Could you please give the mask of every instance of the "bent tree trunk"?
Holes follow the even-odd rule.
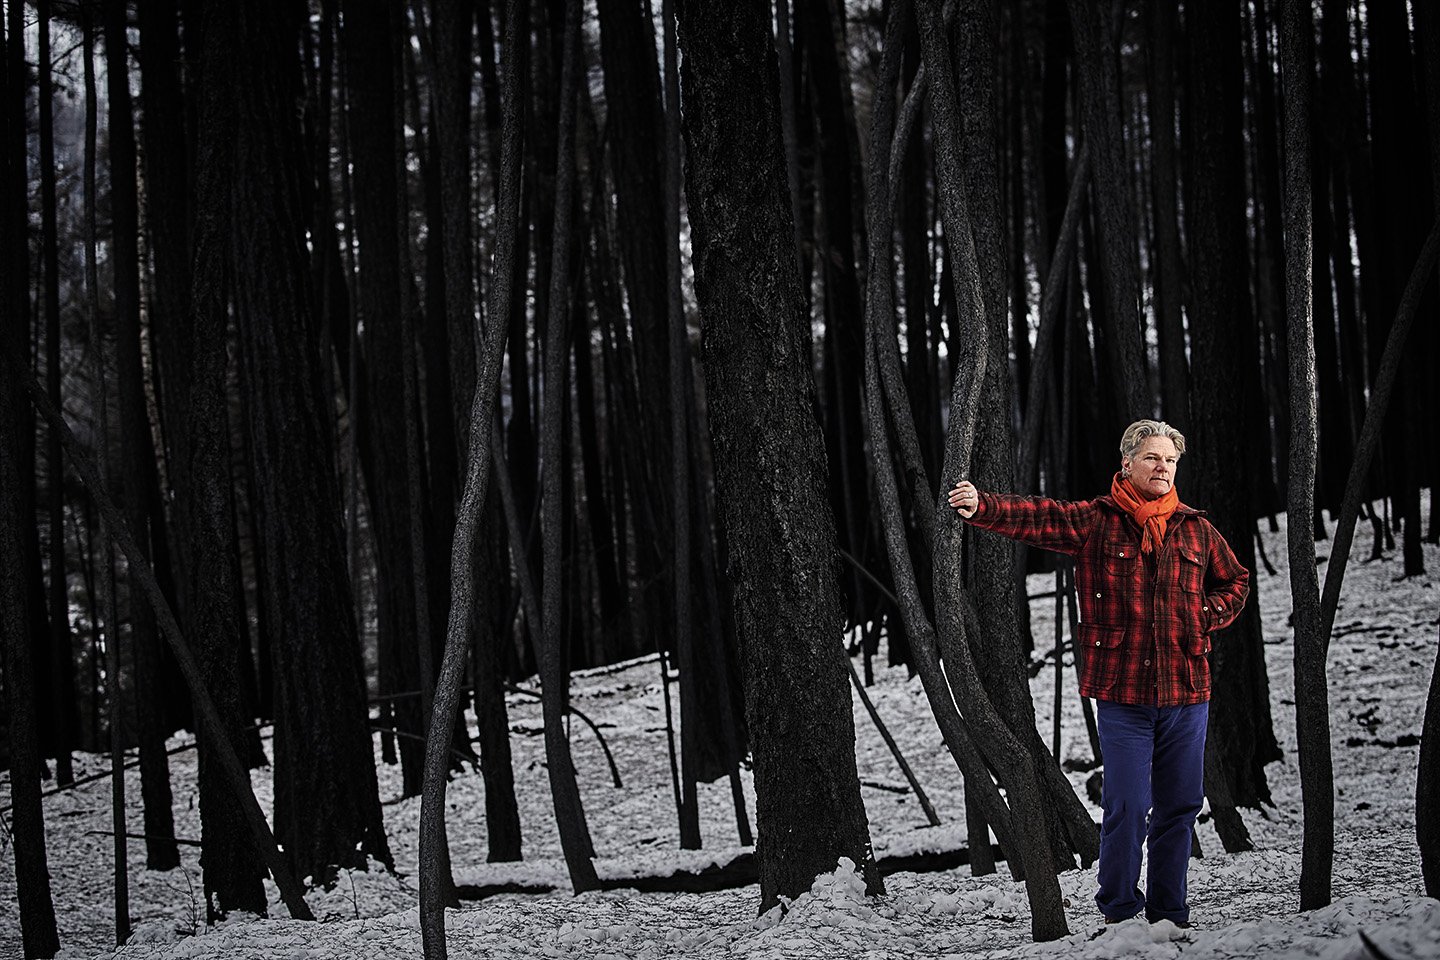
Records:
[[[449,880],[444,805],[454,720],[460,705],[460,686],[470,644],[475,602],[475,567],[476,539],[488,489],[495,432],[485,428],[494,421],[498,387],[511,308],[521,184],[523,84],[521,69],[522,0],[506,0],[501,71],[503,98],[496,231],[492,276],[486,313],[492,320],[486,325],[470,416],[471,430],[464,483],[451,554],[451,598],[445,647],[435,689],[425,756],[420,821],[420,920],[425,960],[443,960],[447,955],[444,915]]]
[[[854,729],[841,634],[841,608],[834,567],[835,529],[827,504],[824,448],[814,413],[807,317],[795,259],[776,86],[776,63],[769,43],[768,6],[759,0],[722,4],[683,0],[678,17],[690,216],[695,239],[697,293],[705,322],[702,355],[707,380],[720,506],[726,531],[754,757],[762,911],[808,890],[814,879],[847,857],[856,864],[872,894],[884,890],[870,844],[854,756]]]
[[[959,704],[969,720],[979,746],[1008,794],[1018,854],[1023,862],[1032,913],[1032,934],[1037,941],[1056,939],[1069,933],[1049,847],[1039,774],[1031,754],[994,708],[976,670],[967,638],[974,622],[965,622],[969,599],[961,585],[961,524],[956,514],[942,506],[937,516],[933,575],[939,648]],[[922,0],[918,7],[923,54],[930,77],[930,102],[936,134],[936,177],[947,248],[956,265],[954,290],[960,333],[941,481],[942,494],[970,472],[987,357],[989,337],[982,272],[976,250],[959,151],[960,115],[938,2]]]
[[[890,138],[895,115],[891,97],[877,96],[870,133],[870,151],[866,169],[867,225],[871,239],[865,310],[865,402],[872,468],[887,550],[901,616],[924,688],[944,740],[964,779],[968,806],[984,815],[969,818],[972,872],[994,871],[978,854],[989,849],[989,830],[992,826],[1002,846],[1011,849],[1012,837],[1009,813],[959,711],[940,665],[934,629],[922,600],[909,549],[891,452],[885,407],[888,399],[902,449],[909,443],[914,453],[901,453],[912,481],[915,506],[922,515],[920,526],[927,550],[933,541],[934,513],[928,479],[924,479],[909,406],[903,390],[882,391],[882,365],[899,366],[891,320],[894,310],[891,237],[893,220],[889,186],[895,167],[893,151],[903,148],[904,138]],[[900,72],[901,32],[910,13],[907,2],[894,3],[889,11],[878,90],[892,91]],[[1013,875],[1019,880],[1024,874],[1018,856],[1007,858]]]

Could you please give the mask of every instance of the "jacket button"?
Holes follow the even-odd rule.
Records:
[[[1202,611],[1208,611],[1209,608],[1207,604],[1207,606],[1202,606]]]
[[[1150,665],[1150,660],[1147,659],[1143,661],[1143,665],[1148,666]]]
[[[1098,592],[1095,594],[1096,598],[1102,598],[1102,593]]]
[[[1102,645],[1101,641],[1097,640],[1095,643],[1096,646],[1100,646]]]

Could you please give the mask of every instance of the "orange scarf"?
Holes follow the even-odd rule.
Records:
[[[1179,505],[1178,495],[1173,484],[1168,492],[1159,498],[1147,500],[1141,497],[1127,478],[1117,472],[1112,480],[1111,495],[1118,504],[1129,513],[1143,531],[1141,554],[1151,554],[1164,539],[1168,521]]]

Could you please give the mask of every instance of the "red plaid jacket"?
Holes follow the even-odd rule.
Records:
[[[1040,548],[1075,556],[1080,616],[1077,659],[1081,695],[1128,704],[1167,706],[1207,702],[1210,694],[1210,634],[1231,624],[1242,609],[1249,592],[1249,573],[1237,560],[1231,548],[1202,512],[1181,504],[1171,517],[1162,546],[1149,557],[1141,558],[1141,528],[1109,495],[1079,503],[981,492],[977,510],[968,523]]]

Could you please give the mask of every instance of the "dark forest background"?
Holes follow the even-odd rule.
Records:
[[[748,391],[763,408],[776,383],[736,381],[722,361],[768,328],[707,313],[706,285],[753,286],[751,302],[796,306],[805,403],[823,446],[818,481],[834,534],[817,546],[862,681],[876,659],[924,671],[948,562],[973,600],[969,646],[987,695],[1014,732],[1026,730],[1024,668],[1057,645],[1029,632],[1023,574],[1051,570],[1062,596],[1073,582],[1056,559],[981,537],[949,556],[935,507],[960,467],[981,487],[1086,499],[1107,490],[1126,423],[1157,415],[1191,438],[1178,481],[1183,500],[1206,508],[1248,568],[1263,567],[1254,532],[1287,508],[1293,423],[1285,191],[1307,198],[1312,230],[1314,540],[1332,536],[1392,329],[1413,324],[1359,500],[1371,559],[1395,557],[1397,577],[1422,573],[1421,540],[1440,536],[1435,427],[1440,360],[1431,233],[1440,181],[1440,17],[1424,1],[1322,0],[1306,4],[1284,76],[1278,0],[953,2],[782,0],[758,14],[771,36],[708,74],[721,44],[696,3],[680,4],[677,77],[672,16],[657,0],[319,0],[232,5],[219,0],[5,3],[3,235],[3,531],[7,762],[71,783],[71,751],[139,755],[146,867],[176,863],[165,739],[185,727],[274,772],[274,834],[294,875],[319,878],[366,855],[387,861],[370,739],[419,794],[438,668],[463,610],[465,713],[455,721],[453,764],[484,758],[491,859],[520,856],[503,694],[539,672],[559,719],[566,672],[660,652],[659,677],[676,685],[675,792],[683,845],[698,846],[694,782],[737,776],[750,748],[744,663],[757,652],[735,612],[747,542],[789,532],[736,527],[735,497],[785,498],[779,488],[741,488],[727,397]],[[1269,800],[1264,765],[1275,758],[1257,595],[1216,655],[1207,790],[1227,847],[1248,843],[1240,811]],[[254,815],[202,750],[205,881],[212,909],[265,909]],[[754,80],[729,106],[772,121],[754,141],[726,144],[783,172],[780,208],[716,204],[705,137],[723,126],[725,68]],[[798,304],[756,275],[701,269],[707,243],[747,239],[778,262]],[[1085,862],[1090,842],[1063,798],[1048,813],[1051,853]],[[454,551],[470,462],[482,468],[473,554]],[[1297,77],[1311,98],[1299,126],[1283,122]],[[966,458],[949,455],[956,421],[970,427]],[[1022,744],[1049,768],[1031,716]],[[984,381],[959,392],[978,350]]]

